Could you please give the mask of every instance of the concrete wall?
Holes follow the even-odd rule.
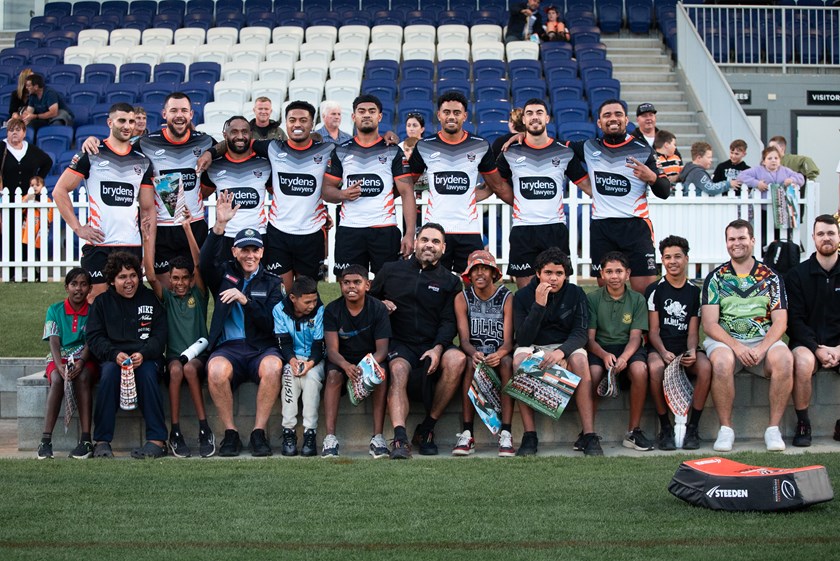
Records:
[[[43,370],[45,365],[45,360],[41,358],[0,358],[0,418],[4,419],[17,418],[17,390],[18,378],[32,374]]]

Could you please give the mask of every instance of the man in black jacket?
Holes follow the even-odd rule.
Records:
[[[797,420],[797,426],[793,442],[794,446],[811,446],[811,428],[808,411],[812,390],[812,377],[818,368],[837,369],[840,364],[840,264],[837,251],[840,235],[837,222],[831,215],[820,215],[815,220],[812,236],[817,250],[807,261],[801,263],[788,272],[785,281],[788,297],[788,324],[787,333],[794,358],[794,376],[793,399]],[[834,440],[840,440],[840,419],[835,425]]]
[[[117,410],[120,402],[122,364],[128,362],[133,367],[139,404],[146,426],[146,445],[131,452],[134,458],[159,458],[166,454],[165,442],[167,438],[162,396],[158,378],[168,334],[165,309],[152,290],[143,285],[140,260],[129,252],[116,252],[109,255],[103,272],[110,288],[94,300],[86,327],[89,350],[100,361],[101,371],[94,412],[94,457],[113,457],[110,443],[113,438]]]
[[[434,429],[436,422],[460,387],[466,360],[465,354],[451,344],[457,331],[454,309],[454,300],[461,287],[460,280],[439,264],[445,249],[445,233],[443,227],[435,223],[426,223],[418,233],[415,243],[415,254],[407,260],[385,263],[371,285],[370,294],[384,303],[390,315],[392,334],[388,354],[390,374],[388,394],[388,407],[395,434],[390,459],[408,459],[411,452],[404,424],[409,410],[408,396],[409,386],[419,386],[426,408],[426,418],[416,429],[412,441],[419,445],[420,455],[436,455],[438,450],[434,440]]]
[[[509,13],[509,17],[505,42],[530,40],[531,35],[535,35],[539,36],[543,34],[542,17],[541,13],[539,9],[540,4],[540,0],[528,0],[525,2],[517,3],[511,6]]]
[[[578,375],[581,380],[574,395],[583,429],[574,446],[575,450],[583,451],[587,455],[603,455],[598,436],[594,431],[594,415],[593,396],[587,354],[584,348],[586,344],[589,313],[587,297],[581,288],[568,282],[568,276],[572,269],[570,258],[556,246],[539,253],[534,264],[536,275],[529,284],[514,294],[514,324],[517,347],[514,353],[514,372],[524,360],[537,351],[545,352],[541,368],[559,365]],[[517,455],[536,455],[538,441],[536,433],[533,409],[519,403],[525,433]]]
[[[222,252],[225,226],[234,216],[238,207],[232,207],[233,195],[225,190],[219,194],[216,209],[216,221],[200,253],[201,276],[216,299],[209,335],[209,344],[212,351],[207,366],[209,389],[221,421],[225,426],[225,435],[219,449],[219,456],[236,456],[241,452],[242,445],[233,417],[233,389],[247,379],[259,385],[254,428],[250,437],[250,446],[253,456],[270,456],[272,452],[265,431],[269,417],[280,391],[282,362],[274,334],[273,307],[283,299],[283,290],[280,278],[266,271],[260,264],[263,252],[263,239],[255,228],[246,228],[236,235],[232,247],[233,260]]]

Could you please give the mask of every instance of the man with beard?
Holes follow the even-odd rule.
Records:
[[[233,196],[233,206],[238,208],[236,215],[227,223],[222,242],[222,253],[229,255],[236,234],[246,228],[256,228],[261,234],[265,233],[267,218],[265,206],[267,187],[271,178],[271,167],[267,159],[256,155],[251,148],[251,129],[247,120],[242,116],[233,116],[224,123],[223,132],[227,149],[224,155],[213,160],[209,168],[201,175],[202,193],[205,197],[214,191],[219,192],[226,191]]]
[[[815,220],[812,236],[817,250],[807,261],[801,263],[788,272],[785,281],[789,303],[789,318],[787,332],[794,359],[794,375],[793,400],[798,423],[792,445],[802,447],[811,445],[811,427],[808,411],[812,390],[812,376],[819,367],[837,370],[840,363],[840,267],[837,250],[840,235],[837,223],[832,215],[820,215]],[[834,439],[840,441],[840,420],[835,424]]]
[[[81,266],[91,274],[93,286],[89,298],[90,302],[108,288],[104,271],[109,255],[117,251],[128,252],[140,259],[142,241],[138,223],[138,210],[144,220],[153,221],[155,213],[151,162],[146,156],[133,148],[130,142],[135,122],[133,106],[125,103],[111,105],[107,122],[110,129],[109,137],[103,141],[96,140],[96,153],[90,154],[82,152],[75,155],[54,188],[53,197],[62,217],[77,236],[87,242],[82,249]],[[83,226],[75,214],[70,195],[85,178],[90,207],[88,222]]]
[[[569,144],[579,159],[584,161],[588,168],[593,200],[590,253],[592,276],[597,277],[600,287],[605,284],[599,273],[603,256],[611,251],[622,251],[629,259],[631,273],[630,282],[632,290],[641,293],[655,280],[657,273],[653,240],[653,228],[649,218],[647,192],[648,186],[657,197],[666,200],[670,193],[670,182],[664,174],[658,172],[655,158],[651,147],[627,133],[628,120],[625,101],[611,99],[602,103],[599,109],[598,126],[604,133],[603,137]]]
[[[392,334],[389,345],[389,369],[388,410],[394,429],[394,439],[390,459],[408,459],[411,455],[405,424],[409,409],[409,386],[415,396],[423,399],[427,416],[416,429],[413,440],[419,445],[420,455],[435,455],[439,452],[434,440],[435,424],[459,388],[466,361],[465,354],[451,344],[457,331],[453,300],[460,290],[460,280],[440,264],[446,247],[444,228],[437,223],[425,223],[416,236],[414,255],[408,259],[386,263],[372,283],[370,294],[382,301],[390,315]]]
[[[507,274],[515,278],[518,289],[527,286],[535,274],[533,264],[540,253],[551,247],[558,247],[569,256],[569,235],[562,201],[564,177],[567,177],[591,197],[592,192],[588,175],[573,151],[549,136],[546,127],[550,119],[546,103],[538,98],[526,101],[522,117],[526,130],[523,143],[511,145],[507,152],[502,152],[497,161],[501,177],[511,183],[513,194],[496,193],[513,207],[512,215],[513,225],[510,235],[510,261]],[[511,189],[505,184],[505,191]]]
[[[409,257],[412,252],[416,218],[416,206],[412,180],[402,149],[398,146],[388,145],[379,133],[382,106],[380,100],[372,95],[361,95],[353,100],[353,119],[357,133],[356,137],[335,147],[330,157],[323,188],[324,201],[341,204],[340,224],[337,228],[334,273],[338,273],[351,264],[359,264],[377,275],[384,263],[396,260],[400,256]],[[397,223],[394,200],[394,185],[402,198],[402,210],[406,233],[401,236]]]

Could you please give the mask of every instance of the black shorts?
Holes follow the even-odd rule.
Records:
[[[281,360],[281,356],[278,349],[270,346],[266,349],[256,349],[242,339],[223,343],[212,352],[208,360],[208,364],[215,357],[219,356],[228,360],[233,368],[233,374],[230,385],[235,388],[245,381],[250,381],[259,385],[259,366],[263,359],[269,356],[274,356]]]
[[[407,385],[407,392],[409,399],[422,402],[427,412],[430,412],[434,394],[435,386],[440,377],[440,368],[429,375],[430,359],[420,360],[420,356],[428,349],[410,345],[391,339],[389,344],[388,363],[397,358],[401,358],[407,361],[411,368]],[[444,349],[444,353],[455,346],[450,345]]]
[[[641,362],[647,365],[647,348],[642,344],[639,349],[633,354],[627,362],[628,366],[635,362]],[[616,356],[616,357],[623,353],[625,345],[602,345],[602,348],[606,351]],[[590,366],[599,366],[605,369],[605,365],[601,358],[596,356],[594,353],[588,352],[588,361]]]
[[[192,261],[192,256],[183,226],[179,224],[174,226],[157,226],[154,269],[156,274],[168,273],[170,268],[169,262],[175,257],[180,255]],[[191,222],[190,227],[200,249],[208,235],[208,225],[204,219]]]
[[[113,253],[123,251],[134,255],[142,261],[142,248],[139,246],[96,246],[89,244],[82,246],[82,254],[80,262],[80,266],[87,271],[91,276],[91,284],[102,284],[107,282],[104,274],[104,270],[108,257]]]
[[[569,235],[568,228],[562,223],[541,225],[525,225],[512,227],[509,237],[510,244],[509,263],[507,270],[508,275],[514,277],[525,277],[534,275],[535,271],[532,266],[538,254],[551,247],[558,247],[569,256]]]
[[[210,353],[206,351],[195,358],[201,362],[201,367],[199,368],[198,375],[199,380],[206,380],[206,366]],[[170,383],[170,367],[171,363],[176,362],[184,366],[180,361],[179,356],[167,356],[165,361],[164,380],[167,385]]]
[[[335,262],[333,270],[335,275],[352,264],[358,264],[368,268],[375,276],[385,263],[398,260],[400,256],[400,242],[402,235],[396,226],[361,228],[338,226],[336,231],[335,242]]]
[[[474,251],[484,249],[484,243],[481,234],[459,234],[446,234],[445,238],[446,246],[446,250],[441,259],[441,263],[444,268],[452,271],[459,275],[463,273],[466,268],[469,255]]]
[[[321,229],[313,233],[301,235],[290,234],[279,230],[272,225],[268,225],[264,236],[265,248],[263,263],[267,271],[280,275],[293,270],[298,276],[307,276],[317,281],[321,263],[325,257],[325,232]]]
[[[653,228],[649,221],[641,218],[606,218],[608,219],[592,220],[590,228],[590,256],[592,260],[591,273],[593,277],[599,277],[601,267],[600,262],[604,255],[611,251],[619,251],[625,254],[629,261],[632,276],[657,276],[657,271],[653,238]]]

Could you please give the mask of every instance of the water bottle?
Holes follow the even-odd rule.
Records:
[[[182,364],[185,364],[198,356],[207,349],[209,343],[207,339],[203,337],[201,337],[181,353],[179,359]]]

